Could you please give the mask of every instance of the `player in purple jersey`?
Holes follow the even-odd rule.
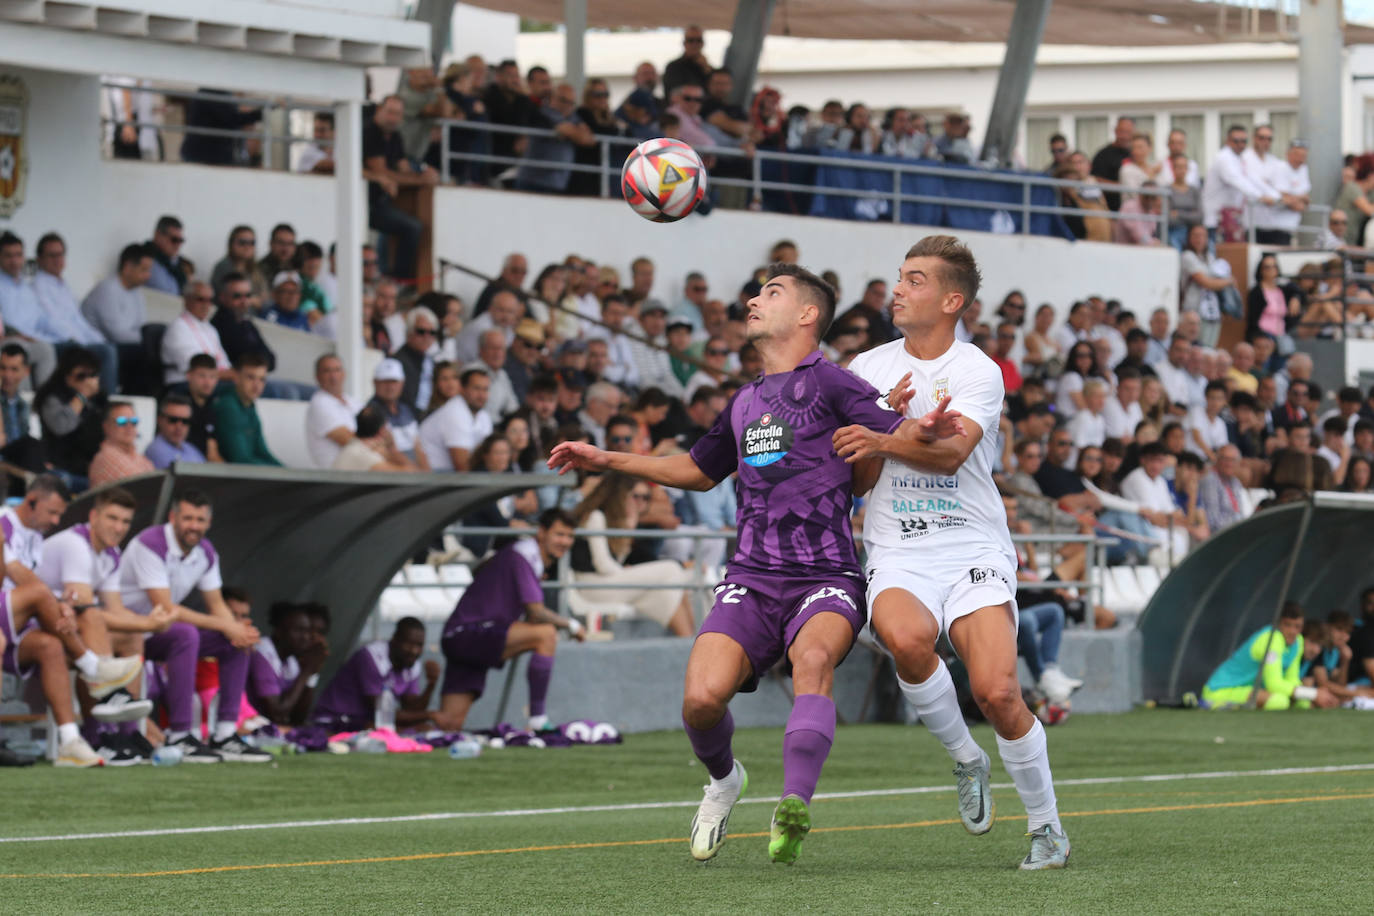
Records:
[[[427,708],[439,680],[440,668],[435,660],[420,661],[425,645],[425,626],[418,618],[406,617],[398,621],[390,641],[378,640],[361,646],[335,673],[333,679],[320,696],[311,720],[335,732],[418,726],[431,722],[434,716]]]
[[[452,732],[462,729],[472,704],[482,695],[488,671],[523,653],[530,653],[527,674],[530,702],[529,728],[535,732],[549,727],[545,704],[553,669],[558,629],[567,629],[576,640],[586,638],[579,622],[559,615],[545,607],[541,581],[543,570],[563,556],[573,543],[574,520],[563,510],[551,509],[541,514],[535,538],[521,538],[503,547],[481,565],[445,625],[441,644],[446,664],[439,711],[434,718],[438,725]]]
[[[299,726],[306,722],[327,653],[322,645],[316,641],[310,612],[303,605],[279,602],[269,609],[270,638],[259,641],[251,655],[246,690],[247,698],[254,709],[274,723],[285,726]]]
[[[915,434],[914,424],[879,406],[876,389],[824,359],[817,346],[834,315],[835,293],[823,280],[796,265],[771,265],[768,282],[748,304],[747,334],[762,356],[765,374],[740,390],[690,454],[658,457],[606,452],[584,443],[564,442],[553,450],[548,464],[554,469],[614,470],[682,489],[708,490],[738,471],[737,550],[689,655],[682,718],[694,751],[712,777],[691,827],[691,853],[700,861],[716,856],[725,838],[729,814],[748,782],[730,747],[734,727],[727,705],[736,692],[755,690],[760,677],[784,656],[791,665],[795,702],[785,730],[783,796],[773,813],[769,850],[773,862],[793,863],[810,824],[809,804],[834,737],[833,671],[848,653],[864,620],[862,581],[850,525],[852,471],[834,451],[831,439],[837,428],[853,422],[886,433]]]

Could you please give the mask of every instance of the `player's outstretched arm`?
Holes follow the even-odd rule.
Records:
[[[981,439],[983,431],[977,423],[948,408],[950,399],[945,397],[935,409],[921,418],[905,420],[892,434],[882,434],[860,426],[844,427],[836,432],[833,443],[837,453],[851,463],[870,458],[894,459],[921,470],[948,475],[955,474]]]
[[[704,474],[688,454],[654,457],[602,450],[587,443],[575,442],[563,442],[554,447],[547,466],[561,474],[569,470],[603,471],[611,470],[672,487],[702,491],[710,490],[716,486],[716,482]]]

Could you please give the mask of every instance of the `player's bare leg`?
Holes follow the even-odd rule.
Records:
[[[971,688],[975,699],[996,732],[1000,755],[1028,814],[1028,832],[1032,839],[1031,851],[1020,867],[1029,870],[1064,867],[1071,849],[1059,819],[1043,726],[1025,705],[1017,676],[1015,630],[1009,604],[982,608],[953,622],[950,629],[951,641],[968,668]]]
[[[959,706],[955,687],[947,667],[935,650],[940,628],[934,616],[919,599],[905,589],[887,588],[873,598],[872,627],[893,658],[901,691],[916,711],[927,730],[941,742],[954,761],[960,818],[967,831],[976,835],[985,834],[993,827],[995,807],[990,791],[990,759],[972,738]]]
[[[808,806],[817,786],[821,770],[833,743],[836,719],[833,695],[834,670],[852,646],[855,631],[849,620],[837,613],[822,611],[805,623],[793,641],[788,654],[793,670],[794,705],[786,726],[784,741],[784,782],[782,798],[774,812],[771,824],[769,850],[771,861],[792,865],[799,854],[801,843],[811,826]]]
[[[731,745],[734,726],[727,704],[753,674],[752,665],[742,646],[729,636],[708,631],[698,636],[689,657],[684,687],[683,724],[695,754],[706,767],[711,782],[704,788],[704,799],[692,821],[690,847],[694,858],[704,861],[715,856],[725,840],[730,812],[747,786],[747,774],[733,756]]]
[[[16,631],[21,630],[28,620],[36,618],[43,631],[57,639],[86,682],[93,697],[102,698],[121,688],[137,676],[142,664],[141,659],[117,659],[109,657],[107,634],[101,647],[105,650],[103,657],[87,645],[70,608],[60,604],[46,584],[36,582],[14,588],[8,594],[9,609]],[[92,632],[99,639],[104,630],[102,618],[92,628]]]

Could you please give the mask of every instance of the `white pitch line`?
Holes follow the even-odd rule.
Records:
[[[362,817],[178,828],[170,828],[53,835],[0,837],[0,843],[68,842],[73,841],[172,836],[250,831],[471,819],[537,816],[563,814],[647,810],[696,807],[700,802],[693,800],[482,811],[437,813],[379,817]],[[1369,771],[1374,770],[1374,763],[1344,765],[1285,768],[1082,778],[1055,780],[1056,787],[1082,786],[1333,773]],[[824,793],[818,793],[813,797],[818,800],[917,795],[954,791],[952,786],[946,785]],[[776,799],[771,796],[739,799],[739,804],[776,804]],[[1010,783],[995,783],[992,787],[1002,789],[1013,788]]]

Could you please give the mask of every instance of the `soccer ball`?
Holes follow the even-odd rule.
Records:
[[[690,146],[682,141],[666,138],[656,138],[641,143],[628,155],[622,170],[622,189],[624,197],[634,211],[646,219],[656,222],[674,222],[690,214],[705,196],[707,185],[707,172],[700,158]]]
[[[1036,715],[1045,726],[1053,726],[1061,724],[1067,720],[1071,713],[1071,702],[1066,700],[1061,704],[1051,702],[1046,699],[1037,704],[1034,711]]]

